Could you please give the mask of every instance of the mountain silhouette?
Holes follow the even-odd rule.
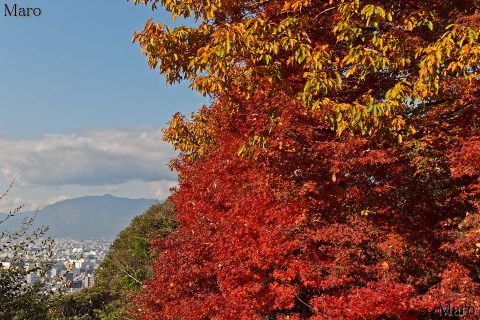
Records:
[[[157,201],[150,199],[133,199],[117,197],[108,194],[101,196],[89,196],[61,201],[45,207],[39,211],[33,226],[49,226],[48,235],[59,238],[69,238],[83,240],[113,240],[119,232],[128,226],[132,218],[142,213]],[[26,217],[34,215],[34,211],[28,211],[19,213],[2,224],[0,224],[0,231],[8,230],[13,231],[18,230],[22,220]]]

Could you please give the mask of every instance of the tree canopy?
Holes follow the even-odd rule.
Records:
[[[95,272],[95,280],[94,291],[101,292],[108,295],[107,303],[98,314],[98,318],[104,320],[116,320],[127,319],[126,311],[131,304],[131,295],[141,289],[143,284],[151,277],[151,267],[157,251],[148,244],[152,238],[164,238],[176,228],[176,216],[173,204],[167,200],[163,203],[156,203],[141,215],[133,219],[129,226],[122,231],[114,241],[106,258]]]
[[[212,105],[204,107],[189,118],[176,113],[164,135],[182,153],[170,164],[179,174],[179,186],[171,198],[177,209],[180,228],[164,240],[153,242],[160,252],[153,269],[153,278],[136,298],[138,308],[131,310],[144,320],[165,319],[428,319],[439,305],[480,306],[480,133],[480,41],[480,3],[476,1],[387,1],[333,0],[323,1],[135,0],[156,7],[161,5],[173,15],[196,18],[197,26],[173,28],[151,20],[134,37],[148,57],[150,66],[159,70],[170,83],[187,80],[193,88],[213,97]]]
[[[159,22],[148,21],[143,31],[133,35],[149,58],[149,65],[160,70],[170,84],[189,79],[192,88],[215,97],[222,93],[229,94],[240,89],[244,100],[252,96],[256,90],[267,90],[259,84],[270,83],[269,89],[281,90],[298,100],[309,109],[328,109],[331,125],[339,135],[343,132],[369,134],[379,131],[386,131],[399,139],[415,131],[409,120],[416,111],[449,101],[456,101],[463,96],[457,79],[462,79],[461,89],[468,90],[477,76],[480,57],[477,1],[332,1],[295,0],[291,1],[187,1],[134,0],[151,4],[154,8],[160,3],[174,16],[193,17],[199,22],[197,26],[171,29]]]

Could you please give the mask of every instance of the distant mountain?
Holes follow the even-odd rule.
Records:
[[[132,199],[116,197],[107,194],[102,196],[89,196],[61,201],[41,209],[35,221],[35,226],[45,225],[49,227],[49,235],[62,238],[82,239],[113,240],[119,232],[128,226],[132,218],[144,212],[156,201],[151,199]],[[31,212],[22,212],[0,225],[0,231],[18,229],[21,221],[25,216],[34,214]]]

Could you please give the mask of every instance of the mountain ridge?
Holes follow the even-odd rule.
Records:
[[[34,222],[34,227],[43,226],[48,226],[49,228],[47,235],[58,238],[69,238],[83,240],[113,240],[119,232],[129,225],[130,221],[136,216],[141,214],[158,201],[153,199],[133,199],[121,197],[117,197],[110,194],[106,194],[98,196],[85,196],[77,198],[63,200],[47,206],[38,210],[38,214]],[[32,216],[36,211],[25,211],[19,213],[0,225],[0,232],[7,230],[13,231],[18,229],[23,218],[28,216]]]

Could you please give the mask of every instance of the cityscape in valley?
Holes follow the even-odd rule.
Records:
[[[53,255],[52,260],[54,263],[49,274],[50,284],[54,287],[64,289],[68,292],[72,292],[84,288],[88,288],[93,286],[95,280],[94,271],[104,259],[111,245],[111,241],[91,240],[55,239],[53,250]]]
[[[130,223],[132,219],[145,211],[156,201],[151,199],[129,199],[106,194],[101,196],[90,196],[65,200],[46,206],[37,212],[33,211],[20,212],[4,220],[0,225],[0,232],[15,232],[21,228],[23,219],[33,217],[29,232],[34,232],[37,228],[48,227],[44,235],[53,241],[50,250],[47,272],[42,276],[41,271],[27,272],[26,277],[26,282],[30,287],[41,280],[53,291],[68,293],[74,292],[84,288],[91,288],[95,282],[95,271],[105,258],[113,241],[121,230],[125,229]],[[34,245],[28,246],[23,254],[26,270],[33,270],[40,260],[45,261],[40,241]],[[6,246],[0,253],[0,263],[4,269],[10,268],[12,264],[13,246]],[[8,241],[3,239],[1,243],[5,243]]]
[[[47,273],[47,286],[54,291],[60,291],[65,293],[72,292],[85,288],[89,288],[93,286],[95,280],[94,271],[104,259],[111,245],[111,241],[99,240],[86,240],[64,239],[59,238],[54,240],[52,248],[52,255],[49,259],[51,266]],[[32,247],[26,252],[30,259],[26,260],[26,268],[33,269],[38,262],[36,258],[39,248]],[[9,268],[12,263],[9,258],[11,253],[3,251],[0,255],[0,262],[4,268]],[[37,272],[27,273],[27,284],[31,286],[35,284],[40,279],[41,275]]]

